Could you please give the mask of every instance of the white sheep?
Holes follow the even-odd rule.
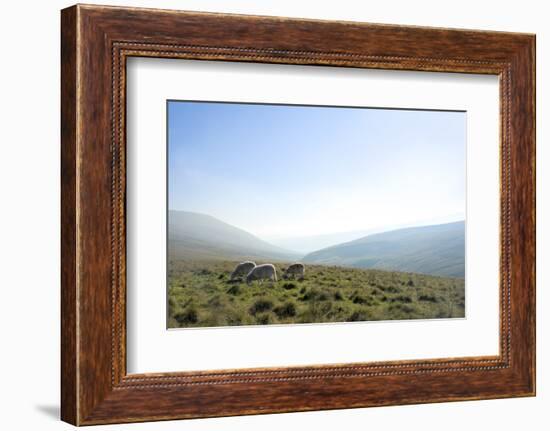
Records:
[[[276,269],[275,269],[274,265],[270,264],[263,264],[255,267],[247,274],[246,279],[247,284],[249,284],[255,280],[261,281],[266,280],[271,280],[275,282],[277,281]]]
[[[233,271],[230,276],[230,280],[235,280],[235,279],[246,275],[256,266],[255,262],[251,261],[246,261],[238,264],[237,265]]]

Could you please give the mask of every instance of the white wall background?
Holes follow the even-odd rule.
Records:
[[[4,429],[70,429],[69,425],[59,422],[59,248],[59,90],[59,10],[72,3],[65,1],[48,1],[4,2],[0,19],[2,62],[0,69],[0,189],[2,206],[0,210],[0,317],[1,321],[0,390],[0,426]],[[550,117],[550,39],[549,14],[542,0],[494,1],[463,0],[459,2],[390,0],[384,2],[279,0],[248,1],[242,0],[136,0],[112,2],[105,0],[100,3],[136,6],[388,23],[527,32],[537,33],[537,50],[538,230],[538,322],[538,397],[531,398],[272,415],[99,427],[95,429],[173,430],[252,430],[309,429],[324,430],[361,428],[423,430],[462,430],[481,427],[502,430],[547,429],[550,418],[550,369],[549,316],[550,296],[545,292],[550,274],[543,264],[550,259],[550,229],[543,221],[550,217],[550,195],[546,186],[549,182],[550,151],[546,145],[550,128],[545,120]]]

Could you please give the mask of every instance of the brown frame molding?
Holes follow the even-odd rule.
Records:
[[[61,128],[62,204],[62,334],[61,419],[76,425],[360,407],[535,395],[535,35],[428,28],[159,10],[77,5],[63,10],[61,34],[62,58]],[[251,62],[492,74],[500,76],[501,132],[501,210],[500,355],[493,357],[476,357],[299,367],[127,375],[125,343],[125,159],[126,143],[125,136],[126,58],[136,56]]]

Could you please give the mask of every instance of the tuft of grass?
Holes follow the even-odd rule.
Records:
[[[256,323],[261,325],[265,325],[269,324],[276,323],[276,318],[275,320],[272,313],[262,313],[256,316]]]
[[[350,298],[354,304],[368,305],[372,305],[376,302],[371,298],[373,297],[369,297],[356,293],[354,293]]]
[[[303,295],[300,299],[302,301],[314,301],[318,300],[321,301],[325,301],[329,299],[329,295],[324,291],[317,288],[311,288],[313,289],[306,290]]]
[[[257,299],[250,308],[249,311],[250,314],[255,315],[258,313],[264,312],[272,309],[274,305],[272,301],[271,300],[263,299]]]
[[[419,301],[422,301],[435,303],[439,302],[438,298],[434,295],[432,294],[422,294],[418,296]]]
[[[240,285],[236,284],[233,284],[228,290],[227,288],[227,293],[235,296],[240,294],[241,293],[241,289]]]
[[[288,301],[276,307],[273,310],[278,317],[282,319],[283,319],[296,316],[297,312],[297,308],[295,303],[291,301]]]
[[[350,322],[367,321],[372,320],[372,316],[371,315],[368,311],[364,310],[357,310],[359,311],[355,311],[350,315],[349,320]]]
[[[199,319],[199,315],[197,310],[193,307],[190,307],[185,310],[174,315],[174,319],[180,324],[192,324],[197,323]]]
[[[395,302],[402,303],[412,303],[413,301],[412,297],[409,295],[405,295],[401,294],[403,295],[398,295],[391,298],[390,301],[390,302],[395,303]]]

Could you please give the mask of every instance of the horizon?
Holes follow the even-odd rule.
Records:
[[[341,234],[372,230],[385,231],[436,224],[444,224],[465,219],[465,170],[466,112],[393,110],[372,108],[320,107],[285,105],[228,104],[213,102],[190,102],[168,101],[168,202],[170,210],[180,210],[208,215],[272,243],[279,240]]]

